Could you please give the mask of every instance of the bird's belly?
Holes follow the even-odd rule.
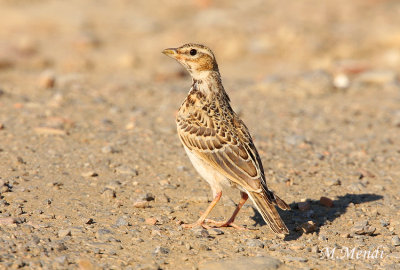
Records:
[[[217,192],[221,191],[223,185],[224,186],[230,186],[232,185],[231,181],[222,174],[220,173],[210,165],[199,158],[195,155],[189,150],[185,147],[184,147],[187,154],[193,165],[199,174],[208,182],[212,189],[213,193],[214,197],[215,196]]]

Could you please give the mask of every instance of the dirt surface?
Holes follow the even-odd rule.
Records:
[[[398,78],[400,67],[400,1],[371,0],[305,1],[84,1],[44,1],[2,0],[0,7],[0,269],[244,269],[350,269],[396,269],[400,262],[400,184],[400,88]],[[191,80],[178,64],[161,54],[162,49],[181,45],[187,42],[199,42],[210,46],[216,54],[225,87],[232,100],[232,104],[250,129],[263,162],[269,186],[294,209],[280,213],[292,233],[284,239],[275,236],[249,203],[240,212],[237,223],[252,230],[239,232],[229,227],[219,230],[184,230],[178,224],[196,220],[212,198],[208,185],[194,171],[178,139],[175,128],[175,114],[190,87]],[[230,215],[239,199],[238,190],[227,190],[211,215],[220,221]],[[326,249],[336,252],[327,258]]]

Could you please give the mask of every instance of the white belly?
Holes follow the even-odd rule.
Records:
[[[208,182],[211,187],[213,194],[215,198],[216,194],[222,190],[222,186],[230,186],[231,184],[229,180],[223,175],[216,170],[210,165],[205,162],[201,159],[196,156],[192,153],[185,147],[184,147],[187,154],[193,165],[199,174]]]

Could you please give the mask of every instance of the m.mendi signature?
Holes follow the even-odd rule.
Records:
[[[346,259],[349,260],[362,260],[383,258],[383,251],[384,253],[382,246],[379,246],[374,249],[363,249],[357,248],[355,247],[351,248],[344,246],[342,246],[339,250],[335,247],[332,248],[326,247],[321,250],[321,259],[342,260]]]

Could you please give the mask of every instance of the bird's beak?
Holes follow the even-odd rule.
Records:
[[[176,58],[177,54],[177,49],[175,48],[167,48],[169,49],[165,49],[161,52],[164,54],[170,57],[175,58]]]

